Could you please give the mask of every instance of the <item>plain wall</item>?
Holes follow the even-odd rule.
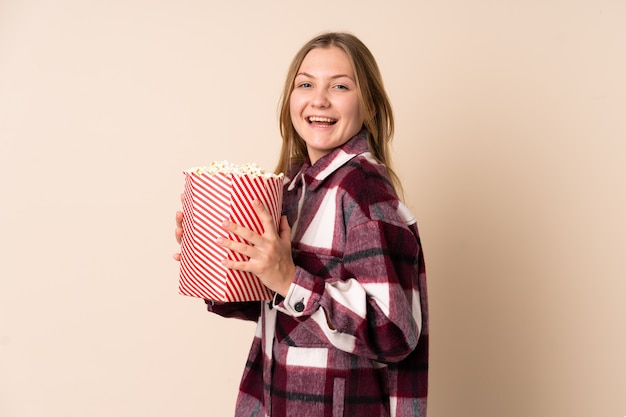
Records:
[[[393,157],[405,187],[406,203],[418,218],[429,274],[432,340],[429,416],[516,417],[620,417],[626,415],[626,283],[624,271],[626,224],[626,2],[605,0],[407,1],[230,2],[141,0],[0,0],[0,417],[191,417],[232,415],[237,388],[255,326],[206,314],[203,301],[178,295],[178,265],[170,256],[177,248],[172,232],[183,184],[182,169],[216,160],[253,161],[272,169],[278,152],[277,104],[290,58],[305,41],[323,30],[347,30],[362,38],[377,58],[398,118]]]

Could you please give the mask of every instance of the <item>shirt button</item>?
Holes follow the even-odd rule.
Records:
[[[298,301],[294,306],[295,311],[301,313],[299,312],[303,312],[305,308],[303,301]]]

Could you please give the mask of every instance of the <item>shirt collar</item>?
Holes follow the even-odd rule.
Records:
[[[368,133],[366,129],[362,129],[358,134],[342,145],[334,149],[330,152],[319,159],[315,164],[311,165],[308,159],[302,165],[297,173],[293,177],[294,180],[290,183],[288,189],[292,190],[303,176],[307,178],[307,187],[314,188],[322,182],[335,171],[355,157],[368,152]]]

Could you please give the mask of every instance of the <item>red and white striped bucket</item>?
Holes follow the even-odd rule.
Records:
[[[230,234],[222,228],[221,224],[227,219],[259,233],[263,233],[263,227],[251,203],[255,199],[261,201],[272,215],[276,229],[279,224],[281,213],[283,180],[283,176],[266,176],[231,173],[218,173],[212,174],[185,171],[185,188],[183,202],[183,236],[182,240],[179,285],[179,294],[221,302],[268,300],[273,297],[272,291],[265,287],[256,275],[246,272],[228,269],[220,263],[225,258],[237,261],[246,261],[247,257],[227,249],[216,243],[218,237],[244,242],[240,237]]]

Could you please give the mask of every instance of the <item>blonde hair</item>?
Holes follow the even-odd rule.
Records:
[[[354,69],[361,113],[364,117],[364,126],[368,132],[368,146],[370,151],[375,159],[386,166],[393,184],[397,188],[402,188],[399,179],[392,168],[390,152],[390,144],[394,131],[394,118],[390,102],[384,87],[381,74],[375,59],[367,47],[354,35],[342,32],[328,32],[319,35],[307,42],[297,53],[293,59],[289,68],[281,97],[279,112],[279,122],[282,139],[282,145],[276,172],[286,172],[292,163],[300,163],[304,161],[307,155],[306,144],[293,127],[290,110],[290,97],[294,87],[294,82],[298,71],[306,55],[315,48],[329,48],[334,46],[343,50],[348,57]]]

